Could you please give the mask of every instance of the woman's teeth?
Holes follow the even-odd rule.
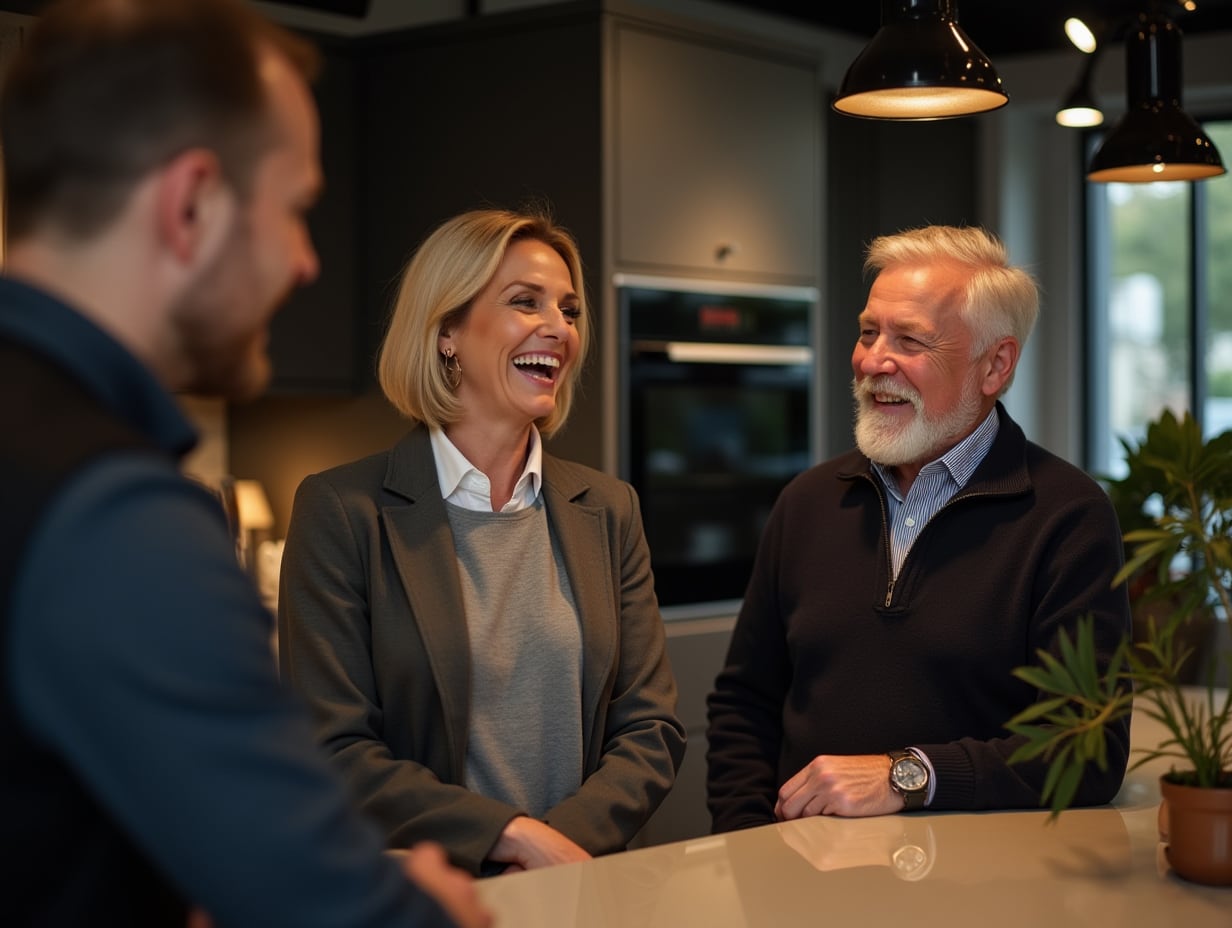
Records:
[[[512,360],[514,365],[538,376],[552,380],[560,366],[560,360],[552,355],[532,353],[516,357]]]

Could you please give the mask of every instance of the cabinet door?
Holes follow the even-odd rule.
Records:
[[[621,267],[729,273],[736,277],[816,282],[820,260],[820,134],[822,103],[815,64],[766,52],[676,36],[622,24],[617,27],[615,93],[616,258]]]
[[[270,352],[273,364],[272,394],[349,394],[358,391],[366,381],[370,364],[362,357],[361,328],[364,316],[358,303],[356,193],[358,131],[355,62],[341,45],[326,45],[319,39],[323,54],[323,70],[313,88],[319,110],[321,129],[321,160],[326,181],[319,199],[309,215],[308,226],[321,264],[316,282],[294,292],[271,325]]]

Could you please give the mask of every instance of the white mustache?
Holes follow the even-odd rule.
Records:
[[[906,385],[899,384],[887,377],[877,376],[856,382],[856,395],[862,399],[872,399],[874,395],[879,394],[905,400],[911,403],[918,409],[921,404],[921,398],[918,392]]]

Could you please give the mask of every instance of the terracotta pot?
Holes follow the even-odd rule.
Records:
[[[1209,789],[1178,785],[1161,776],[1160,785],[1163,800],[1160,813],[1161,838],[1167,841],[1167,857],[1170,865],[1177,875],[1192,882],[1221,886],[1232,886],[1232,788],[1217,788]]]

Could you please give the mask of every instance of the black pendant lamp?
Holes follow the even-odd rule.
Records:
[[[1182,62],[1181,31],[1166,15],[1154,12],[1141,14],[1126,36],[1126,67],[1128,111],[1111,130],[1091,160],[1086,178],[1098,182],[1146,183],[1155,181],[1200,180],[1227,173],[1218,151],[1201,127],[1181,109]]]
[[[1093,72],[1104,46],[1101,44],[1088,54],[1078,80],[1068,93],[1055,117],[1059,125],[1078,128],[1096,126],[1102,124],[1104,117],[1101,109],[1093,94],[1092,85]]]
[[[859,117],[896,120],[923,120],[947,118],[994,110],[1008,103],[1008,97],[989,59],[966,35],[957,24],[957,0],[882,0],[881,27],[848,69],[832,106],[839,112]]]

